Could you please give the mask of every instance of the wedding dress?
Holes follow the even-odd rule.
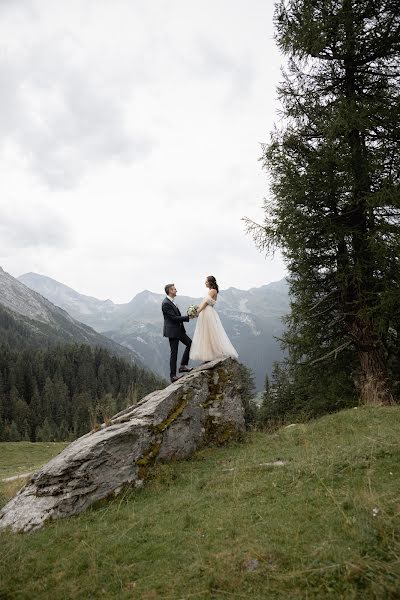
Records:
[[[238,354],[229,339],[224,329],[218,314],[214,308],[216,302],[208,294],[202,301],[207,302],[207,306],[199,313],[193,338],[190,353],[190,359],[194,360],[209,361],[219,358],[228,357],[238,358]]]

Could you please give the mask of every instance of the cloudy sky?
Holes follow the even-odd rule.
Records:
[[[280,78],[281,58],[273,40],[273,0],[145,0],[0,0],[0,265],[14,276],[30,271],[43,273],[89,295],[125,303],[144,288],[160,292],[166,282],[175,281],[179,292],[197,296],[203,291],[204,275],[215,274],[222,288],[233,286],[246,289],[280,279],[286,273],[279,255],[272,260],[259,254],[251,238],[245,235],[242,216],[262,220],[262,198],[268,194],[268,179],[259,162],[261,142],[267,141],[277,115],[276,85]]]

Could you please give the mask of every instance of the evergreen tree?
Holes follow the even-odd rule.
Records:
[[[31,430],[30,425],[28,421],[28,419],[25,419],[21,425],[20,432],[22,442],[23,441],[31,441]]]
[[[240,367],[241,395],[242,402],[244,409],[244,416],[246,427],[250,428],[254,426],[256,422],[257,411],[257,407],[254,401],[255,391],[256,390],[253,372],[247,367],[241,364]]]
[[[56,441],[55,440],[56,436],[55,436],[53,428],[51,424],[47,418],[46,418],[42,426],[39,426],[36,432],[36,440],[42,442]]]
[[[72,402],[72,409],[73,415],[72,424],[75,437],[78,437],[86,433],[97,424],[98,424],[97,411],[93,411],[93,404],[91,396],[86,392],[81,392],[73,397]]]
[[[68,428],[67,421],[63,420],[60,425],[58,429],[58,435],[57,437],[58,441],[69,441],[71,438],[71,433]]]
[[[247,222],[260,248],[269,251],[280,246],[288,267],[292,309],[284,342],[289,354],[289,381],[296,382],[309,401],[315,401],[329,382],[334,396],[342,392],[351,403],[356,391],[363,404],[389,404],[394,402],[390,377],[391,352],[398,355],[400,350],[389,343],[392,336],[399,333],[400,283],[400,92],[399,88],[400,14],[397,0],[282,0],[276,5],[275,22],[279,47],[288,57],[288,68],[279,91],[284,111],[285,125],[274,133],[270,144],[264,147],[263,162],[272,176],[272,200],[265,200],[265,223],[261,226]]]
[[[59,371],[53,379],[53,394],[51,402],[51,412],[54,423],[58,426],[60,425],[62,420],[65,419],[67,411],[67,406],[69,398],[69,392],[67,386],[63,380],[62,376]]]
[[[31,441],[36,441],[35,437],[35,433],[39,425],[43,423],[45,417],[36,379],[37,378],[33,377],[32,384],[32,393],[29,404],[31,416],[30,422],[31,430],[31,435],[30,437]]]
[[[138,401],[138,388],[133,382],[129,384],[126,399],[125,406],[121,407],[124,408],[129,408],[127,407],[134,406]]]
[[[0,435],[2,440],[29,439],[36,442],[36,435],[45,442],[51,439],[68,439],[86,433],[93,426],[92,422],[102,422],[126,406],[126,400],[129,390],[135,390],[134,395],[141,393],[144,395],[154,390],[164,387],[165,382],[154,374],[111,355],[103,349],[72,345],[59,347],[55,346],[50,349],[28,349],[13,351],[4,344],[0,348]],[[142,381],[139,389],[138,380]]]
[[[43,414],[48,418],[52,420],[54,397],[54,388],[52,380],[50,376],[47,376],[43,390],[41,395],[42,399]],[[50,370],[49,374],[52,372]]]
[[[21,436],[24,440],[28,435],[28,439],[30,432],[29,424],[31,415],[30,414],[30,408],[26,402],[26,401],[18,397],[13,407],[13,415],[14,421]]]
[[[4,390],[4,385],[2,372],[0,369],[0,424],[4,425],[5,415],[5,408],[6,400]]]
[[[17,426],[15,422],[13,420],[7,429],[6,427],[6,435],[7,441],[11,441],[14,442],[19,441],[21,440],[21,436]]]
[[[269,397],[271,385],[270,384],[270,379],[268,373],[267,373],[265,377],[265,383],[264,387],[263,396],[264,399]]]

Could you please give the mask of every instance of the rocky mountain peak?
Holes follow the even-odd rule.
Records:
[[[22,315],[31,319],[40,321],[44,323],[53,323],[54,319],[50,309],[48,300],[42,297],[36,292],[22,283],[0,268],[0,303],[7,308],[18,314]]]
[[[115,355],[122,356],[128,360],[139,363],[141,362],[136,352],[121,345],[106,337],[101,335],[89,326],[83,323],[83,319],[76,320],[69,314],[62,301],[64,297],[48,293],[48,289],[58,285],[63,286],[48,277],[43,285],[43,277],[37,274],[31,274],[37,279],[43,293],[51,297],[52,301],[0,268],[0,307],[7,309],[13,318],[23,322],[41,344],[43,341],[55,343],[81,343],[108,348]],[[75,295],[75,306],[80,304],[80,295],[72,290]],[[95,307],[99,302],[103,308],[102,314],[107,313],[103,303],[95,299]],[[59,305],[53,303],[53,298]],[[87,308],[85,302],[82,307]]]

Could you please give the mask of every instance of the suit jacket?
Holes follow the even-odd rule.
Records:
[[[162,310],[164,318],[163,336],[170,338],[180,338],[181,335],[186,333],[183,322],[189,322],[189,316],[182,316],[178,308],[170,299],[166,297],[162,303]]]

